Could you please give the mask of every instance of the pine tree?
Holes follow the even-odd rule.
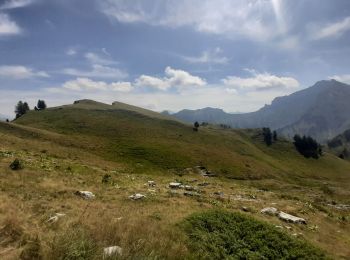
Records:
[[[37,107],[38,110],[42,110],[46,109],[47,106],[44,100],[38,100]]]
[[[199,126],[200,126],[198,122],[196,121],[194,124],[193,131],[198,131]]]
[[[16,118],[18,118],[23,115],[28,111],[30,110],[28,103],[26,102],[19,101],[15,107],[15,110]]]
[[[263,128],[263,133],[264,141],[268,147],[269,146],[272,144],[272,134],[270,128]]]

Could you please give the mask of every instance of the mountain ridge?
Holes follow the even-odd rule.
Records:
[[[276,130],[281,134],[289,138],[295,134],[310,135],[322,142],[324,142],[329,138],[333,137],[350,126],[350,115],[348,116],[343,112],[350,108],[345,99],[350,98],[350,86],[346,84],[332,79],[333,80],[324,80],[317,82],[311,87],[298,91],[290,95],[278,97],[273,100],[270,105],[266,105],[257,111],[241,114],[235,114],[227,113],[220,109],[213,109],[183,110],[172,115],[187,122],[202,121],[207,121],[210,123],[221,123],[229,125],[235,128],[254,128],[269,127]],[[339,107],[334,105],[339,103]],[[322,123],[326,125],[323,128]],[[337,116],[333,117],[336,112]],[[344,122],[342,126],[341,122]]]

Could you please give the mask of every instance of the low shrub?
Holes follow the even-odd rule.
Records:
[[[10,168],[13,170],[18,170],[23,169],[23,166],[19,159],[16,158],[10,165]]]
[[[188,236],[188,243],[191,251],[196,259],[327,259],[326,255],[320,250],[304,241],[297,240],[282,232],[271,225],[254,219],[239,213],[233,213],[221,210],[214,210],[201,213],[197,213],[187,218],[183,223],[184,228]]]

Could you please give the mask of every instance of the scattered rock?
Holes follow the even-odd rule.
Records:
[[[312,231],[317,231],[318,230],[318,226],[316,225],[314,225],[307,228]]]
[[[155,187],[156,185],[155,181],[148,181],[147,183],[149,187]]]
[[[219,191],[212,193],[217,196],[223,197],[224,196],[224,192]]]
[[[350,205],[340,204],[326,204],[329,206],[339,210],[350,210]]]
[[[176,182],[171,182],[170,184],[169,182],[169,187],[173,189],[181,188],[181,185],[183,184]]]
[[[282,220],[293,223],[303,224],[307,224],[305,219],[297,217],[281,211],[280,213],[279,211],[278,217]]]
[[[263,208],[261,211],[261,213],[270,215],[274,216],[272,215],[276,215],[278,214],[278,210],[276,208],[272,207],[266,207],[268,208]]]
[[[198,197],[201,195],[195,192],[185,191],[187,192],[182,193],[186,196],[193,197]]]
[[[283,229],[283,226],[277,225],[274,227],[281,229]]]
[[[186,190],[187,191],[192,191],[196,189],[192,186],[188,185],[183,185],[179,187],[182,188]]]
[[[139,200],[145,198],[146,196],[142,194],[137,193],[135,194],[134,194],[128,197],[131,199],[134,200]]]
[[[103,252],[103,256],[104,258],[114,256],[122,256],[122,252],[123,252],[122,248],[118,246],[110,246],[112,247],[108,247],[104,248]]]
[[[240,209],[245,212],[250,212],[250,208],[249,208],[245,206],[244,206]]]
[[[216,175],[216,174],[211,172],[206,169],[206,167],[202,166],[196,166],[194,167],[202,176],[207,177],[215,177]]]
[[[242,195],[235,195],[237,196],[233,196],[233,199],[236,201],[242,201],[251,202],[255,202],[259,201],[254,197],[253,199],[250,195],[249,197]]]
[[[66,215],[67,214],[59,213],[55,213],[55,215],[51,217],[46,221],[51,224],[56,222],[62,217]]]
[[[85,199],[94,199],[95,197],[95,196],[92,192],[88,191],[76,191],[75,194],[76,195],[81,197]]]
[[[207,182],[202,182],[204,183],[199,183],[198,186],[207,186],[211,184]]]

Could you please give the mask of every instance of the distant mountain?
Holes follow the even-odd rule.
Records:
[[[344,159],[350,159],[350,129],[343,132],[343,133],[337,136],[328,142],[328,146],[331,151],[338,156]]]
[[[350,127],[350,85],[345,84],[334,80],[326,80],[318,82],[313,86],[290,95],[276,98],[272,101],[271,105],[267,105],[255,112],[242,114],[233,114],[227,113],[220,109],[207,108],[196,110],[183,110],[172,115],[186,122],[203,121],[211,123],[223,123],[238,128],[251,128],[268,127],[278,130],[280,134],[291,137],[295,134],[310,135],[322,142],[335,136]]]

